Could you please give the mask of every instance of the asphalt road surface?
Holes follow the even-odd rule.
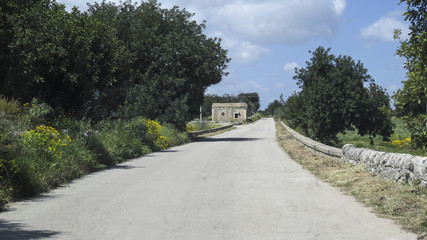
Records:
[[[292,160],[288,156],[278,145],[275,139],[275,128],[273,119],[263,119],[249,125],[240,126],[235,130],[200,141],[151,154],[119,165],[111,169],[90,175],[49,193],[33,199],[13,204],[10,210],[0,214],[0,239],[123,239],[164,240],[175,239],[179,240],[194,239],[200,240],[211,239],[241,240],[262,239],[268,240],[279,239],[300,240],[319,239],[331,240],[338,239],[403,239],[416,239],[415,235],[404,232],[390,221],[376,217],[368,208],[363,207],[356,201],[317,179]]]

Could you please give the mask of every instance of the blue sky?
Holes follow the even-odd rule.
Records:
[[[393,39],[393,30],[397,28],[401,29],[404,37],[408,31],[408,24],[402,16],[406,8],[406,4],[398,5],[399,0],[240,0],[158,0],[165,9],[176,5],[196,14],[194,18],[199,22],[207,20],[205,32],[209,37],[222,37],[222,47],[229,50],[229,55],[232,59],[228,69],[230,74],[218,84],[208,88],[207,93],[221,95],[225,93],[232,94],[237,94],[241,92],[258,92],[261,98],[261,109],[265,108],[269,103],[279,98],[280,94],[284,95],[285,99],[298,89],[296,82],[292,79],[295,67],[304,67],[311,56],[308,51],[313,50],[320,46],[331,49],[331,53],[337,55],[347,55],[362,62],[376,83],[385,88],[390,95],[402,86],[401,81],[405,80],[404,59],[394,54],[400,45],[398,41]],[[75,4],[81,10],[86,10],[86,2],[94,3],[94,0],[57,0],[69,8]]]

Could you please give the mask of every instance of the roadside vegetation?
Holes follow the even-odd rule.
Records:
[[[107,120],[92,124],[88,121],[80,120],[61,115],[53,117],[49,117],[52,113],[51,108],[46,104],[34,102],[22,104],[17,101],[0,98],[0,208],[10,201],[31,196],[37,193],[47,191],[60,185],[94,171],[101,170],[129,159],[139,157],[152,152],[189,142],[187,134],[177,129],[171,124],[161,124],[156,121],[138,117],[127,120]]]
[[[195,120],[188,123],[187,122],[186,131],[188,132],[192,132],[205,130],[217,128],[223,126],[219,123],[208,121],[204,121],[200,122],[200,121]]]
[[[128,0],[117,3],[103,1],[89,5],[88,10],[83,12],[76,8],[68,12],[64,5],[52,0],[0,1],[0,208],[8,202],[48,190],[86,174],[155,151],[188,142],[186,123],[198,115],[207,87],[220,82],[225,75],[230,60],[227,56],[227,51],[221,47],[221,39],[204,35],[205,23],[198,24],[193,18],[194,14],[178,7],[165,9],[155,0],[138,3]]]
[[[415,146],[412,141],[410,132],[406,129],[404,123],[402,119],[394,118],[392,119],[393,127],[393,133],[390,137],[388,141],[384,141],[382,137],[378,137],[371,138],[367,136],[360,136],[357,131],[349,131],[344,134],[338,134],[337,136],[340,144],[336,144],[335,147],[342,148],[343,145],[348,143],[352,144],[356,147],[361,148],[366,148],[378,151],[394,153],[407,153],[412,155],[421,156],[427,156],[424,150]]]
[[[406,230],[417,233],[420,239],[427,239],[427,186],[413,186],[397,184],[389,180],[384,179],[374,174],[367,171],[361,166],[354,166],[336,159],[320,156],[307,148],[302,144],[293,139],[293,138],[277,120],[276,124],[277,138],[279,143],[286,152],[296,161],[319,178],[338,188],[345,193],[354,196],[356,200],[373,209],[379,216],[391,219],[402,226]]]

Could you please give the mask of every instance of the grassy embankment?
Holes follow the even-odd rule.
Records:
[[[201,121],[203,122],[198,121],[194,120],[196,121],[189,122],[186,127],[187,132],[192,132],[199,131],[216,128],[223,126],[219,123],[207,121]]]
[[[276,124],[278,142],[292,158],[316,176],[325,181],[338,188],[345,193],[354,196],[356,200],[373,209],[379,216],[392,219],[399,224],[405,229],[417,233],[420,239],[427,240],[427,187],[403,185],[395,183],[389,180],[383,179],[376,175],[368,172],[362,166],[356,166],[331,158],[318,156],[313,152],[305,147],[294,139],[278,121]]]
[[[31,196],[40,192],[44,192],[94,171],[101,170],[129,159],[139,157],[151,152],[182,144],[189,141],[187,134],[179,131],[169,124],[160,125],[158,122],[140,117],[127,120],[107,120],[94,124],[81,120],[77,120],[67,116],[53,116],[52,110],[47,104],[31,103],[22,104],[17,101],[9,101],[0,97],[0,209],[10,202],[19,199]]]
[[[400,153],[407,153],[420,156],[425,156],[424,151],[420,149],[416,149],[411,146],[411,136],[409,132],[405,129],[403,121],[396,118],[392,120],[394,126],[393,128],[394,134],[390,137],[390,141],[383,141],[382,137],[378,136],[374,138],[374,145],[370,145],[370,140],[368,136],[361,136],[355,131],[350,131],[345,134],[339,134],[338,137],[342,144],[335,146],[341,148],[344,144],[351,143],[356,147],[363,148],[367,148],[378,151]]]

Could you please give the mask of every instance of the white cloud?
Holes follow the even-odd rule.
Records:
[[[225,93],[238,95],[238,93],[245,92],[251,92],[266,93],[271,91],[271,89],[267,87],[263,86],[257,82],[252,80],[247,81],[243,80],[237,79],[226,78],[221,84],[217,85],[210,86],[205,93],[210,94],[214,94],[221,95]]]
[[[284,69],[285,71],[290,73],[294,73],[295,68],[300,68],[300,65],[299,64],[295,62],[290,62],[292,63],[287,63],[284,65]]]
[[[345,8],[345,0],[312,0],[298,1],[294,0],[288,1],[272,0],[262,1],[231,1],[210,14],[212,22],[224,32],[231,35],[237,35],[252,42],[261,43],[284,44],[294,44],[307,41],[314,38],[321,37],[328,37],[332,36],[336,33],[337,25],[336,27],[337,20]]]
[[[334,0],[333,3],[333,8],[335,12],[337,15],[341,15],[343,12],[346,6],[346,1],[344,0]]]
[[[222,47],[229,50],[228,56],[231,57],[233,62],[244,63],[248,63],[252,62],[262,56],[270,53],[270,50],[262,46],[253,44],[247,41],[242,41],[238,39],[234,38],[230,38],[224,37],[224,34],[220,32],[216,32],[209,34],[223,39],[222,43]]]
[[[241,41],[246,41],[253,45],[272,44],[297,44],[309,41],[316,38],[327,38],[334,37],[337,32],[337,25],[340,17],[346,7],[346,0],[289,0],[285,1],[281,0],[266,0],[262,1],[254,0],[213,0],[209,1],[191,0],[160,0],[165,8],[175,5],[194,11],[198,15],[204,16],[207,21],[207,25],[209,29],[222,32],[224,34],[222,38],[237,39]]]
[[[409,26],[403,22],[399,21],[395,17],[391,16],[385,16],[380,19],[369,26],[362,29],[361,32],[362,37],[368,40],[392,41],[396,40],[393,38],[395,29],[401,29],[402,33],[401,37],[404,39],[408,36],[409,30]]]
[[[270,53],[271,52],[267,49],[263,47],[256,45],[254,45],[248,42],[238,42],[237,44],[230,49],[230,54],[231,58],[240,63],[248,63],[254,61],[263,55]]]

